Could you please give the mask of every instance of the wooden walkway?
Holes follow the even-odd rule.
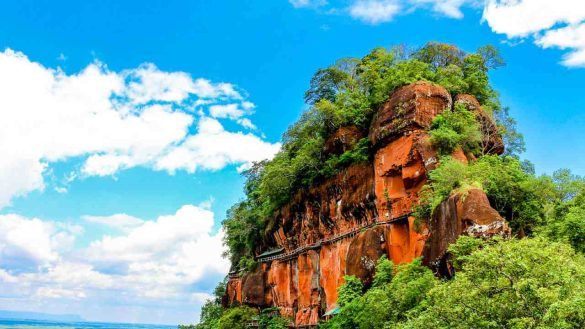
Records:
[[[343,239],[355,236],[361,231],[367,229],[378,226],[390,224],[402,220],[406,219],[412,214],[410,213],[404,215],[384,221],[378,221],[378,218],[375,218],[373,223],[365,224],[352,230],[335,235],[329,238],[320,240],[312,244],[306,246],[302,246],[291,251],[281,254],[259,258],[256,260],[259,262],[268,262],[276,260],[289,260],[297,256],[310,250],[318,249],[323,245],[331,244]]]

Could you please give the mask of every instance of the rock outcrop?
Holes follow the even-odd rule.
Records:
[[[453,101],[450,94],[442,87],[425,82],[419,82],[397,89],[374,116],[368,135],[375,151],[372,163],[351,166],[334,176],[294,195],[291,201],[276,214],[270,251],[258,257],[260,264],[256,270],[241,276],[232,273],[227,288],[227,303],[243,303],[259,307],[278,306],[282,314],[291,317],[297,325],[315,325],[324,313],[336,306],[337,288],[342,284],[344,275],[356,275],[367,284],[371,282],[377,261],[383,254],[396,263],[409,262],[422,255],[424,263],[444,273],[447,247],[460,235],[487,236],[509,232],[506,223],[490,205],[486,195],[480,189],[472,189],[452,196],[441,204],[427,224],[417,224],[411,214],[430,171],[437,167],[438,157],[429,140],[428,130],[434,117],[443,111],[452,109]],[[483,128],[493,132],[484,143],[486,152],[503,153],[503,144],[492,119],[485,113],[472,95],[460,95],[454,98],[475,112]],[[333,154],[342,154],[365,136],[356,127],[342,127],[327,140],[324,151]],[[467,163],[468,157],[460,150],[455,150],[453,157]]]
[[[424,263],[437,271],[444,276],[450,277],[454,274],[448,262],[447,247],[452,243],[461,235],[465,235],[477,237],[490,237],[496,235],[510,235],[510,230],[504,219],[490,205],[486,195],[481,189],[473,188],[466,191],[460,192],[450,196],[447,200],[443,201],[433,213],[428,229],[432,233],[427,240],[423,254]]]

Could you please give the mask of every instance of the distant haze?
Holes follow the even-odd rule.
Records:
[[[81,316],[73,314],[48,314],[44,313],[28,312],[8,311],[0,310],[0,319],[15,319],[38,320],[61,321],[77,322],[81,321],[85,321]]]

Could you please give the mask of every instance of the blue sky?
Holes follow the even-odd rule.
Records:
[[[79,314],[90,320],[171,323],[195,321],[202,301],[225,273],[228,264],[221,257],[221,232],[217,231],[228,207],[242,197],[242,179],[238,173],[247,163],[271,156],[278,148],[279,137],[304,109],[302,96],[314,71],[342,57],[365,55],[372,47],[405,44],[418,47],[430,40],[453,43],[470,52],[489,42],[499,47],[508,65],[491,73],[491,80],[525,136],[528,151],[522,156],[534,162],[538,173],[550,173],[559,168],[569,168],[576,174],[585,175],[584,111],[585,51],[585,7],[580,1],[558,0],[552,10],[548,1],[528,0],[514,2],[449,0],[350,0],[344,1],[276,0],[254,1],[20,1],[0,3],[0,149],[4,149],[0,170],[0,309]]]

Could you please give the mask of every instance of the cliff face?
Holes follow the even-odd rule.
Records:
[[[428,130],[434,117],[453,106],[453,99],[444,88],[423,82],[418,82],[398,89],[374,116],[368,136],[375,150],[375,155],[372,163],[351,166],[333,177],[294,196],[289,204],[282,208],[277,216],[277,227],[273,235],[274,245],[270,252],[259,256],[260,265],[254,272],[241,276],[232,273],[227,288],[227,302],[248,304],[261,307],[278,306],[282,314],[294,318],[297,325],[316,324],[325,312],[335,307],[338,287],[342,284],[344,275],[356,275],[367,284],[371,282],[377,259],[384,255],[396,263],[409,262],[422,255],[424,263],[447,274],[451,273],[445,261],[446,247],[462,234],[487,236],[509,232],[506,223],[490,205],[482,190],[470,190],[464,195],[454,195],[440,205],[427,225],[416,225],[411,212],[427,179],[427,173],[437,166],[437,155],[429,141]],[[469,95],[457,95],[456,100],[475,112],[483,130],[492,129],[482,146],[487,153],[503,153],[503,145],[491,118],[483,112],[474,97]],[[355,127],[342,127],[325,143],[325,152],[338,154],[348,149],[362,137]],[[465,163],[469,160],[461,150],[455,150],[453,157]]]

